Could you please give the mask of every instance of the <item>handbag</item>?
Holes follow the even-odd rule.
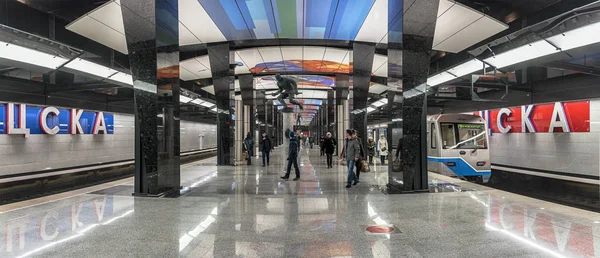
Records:
[[[380,151],[384,152],[388,149],[385,147],[384,147],[380,149],[382,150]]]
[[[361,163],[361,172],[370,172],[370,167],[367,161],[366,160],[362,160]]]
[[[401,168],[402,164],[401,159],[397,157],[392,163],[392,171],[397,172],[401,171]]]
[[[242,160],[247,160],[247,153],[244,151],[242,154]]]

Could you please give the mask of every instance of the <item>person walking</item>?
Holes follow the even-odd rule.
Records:
[[[369,164],[372,165],[373,165],[373,160],[375,153],[376,145],[373,138],[371,137],[368,138],[367,147],[367,152],[369,159]]]
[[[298,158],[299,146],[298,139],[295,137],[293,132],[289,133],[290,138],[288,156],[287,161],[288,159],[288,161],[286,173],[283,177],[280,177],[285,180],[288,180],[290,175],[292,163],[294,166],[295,172],[296,176],[297,177],[292,180],[296,181],[300,180],[300,173],[297,160]]]
[[[332,158],[334,151],[335,153],[335,146],[337,145],[337,141],[333,138],[331,133],[329,132],[328,131],[326,138],[324,138],[323,143],[323,150],[327,157],[327,168],[332,168],[333,156]]]
[[[362,140],[359,136],[358,138],[358,133],[356,130],[352,129],[353,137],[354,140],[356,140],[359,146],[360,152],[359,159],[355,162],[356,170],[356,180],[354,184],[357,185],[355,184],[359,183],[360,174],[362,170],[362,161],[365,160],[366,157],[364,149],[362,144]]]
[[[248,132],[245,139],[244,140],[244,145],[248,154],[247,157],[247,165],[251,165],[251,160],[253,156],[254,140],[253,140],[250,132]]]
[[[386,156],[388,156],[388,152],[389,152],[388,148],[388,144],[387,140],[384,136],[384,134],[381,134],[378,143],[378,150],[380,157],[382,166],[383,164],[384,166],[385,162]]]
[[[360,149],[359,145],[357,141],[353,136],[352,130],[348,129],[346,132],[346,137],[344,146],[343,155],[342,156],[346,159],[348,172],[347,183],[346,188],[350,188],[353,182],[355,186],[358,182],[358,181],[354,172],[354,168],[356,163],[360,157]]]
[[[311,136],[309,138],[310,149],[313,149],[314,143],[314,138],[315,137]]]
[[[269,165],[269,160],[270,152],[272,148],[272,146],[270,138],[265,131],[264,133],[263,131],[262,137],[259,142],[259,147],[262,152],[262,162],[263,162],[262,166],[265,167],[265,157],[266,159],[266,165]]]

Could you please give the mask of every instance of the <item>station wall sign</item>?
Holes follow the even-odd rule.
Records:
[[[590,131],[590,101],[577,101],[575,102],[559,102],[546,104],[530,105],[492,110],[474,112],[474,114],[479,115],[487,121],[491,133],[553,133],[586,132]]]
[[[0,103],[0,134],[22,135],[37,134],[45,134],[49,135],[64,134],[114,134],[114,114],[95,111],[87,111],[80,109],[67,109],[50,106],[45,107],[22,104],[8,103]]]

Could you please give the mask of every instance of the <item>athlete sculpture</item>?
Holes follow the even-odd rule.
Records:
[[[295,95],[299,94],[297,88],[297,83],[293,79],[287,78],[283,78],[278,73],[275,77],[277,81],[277,85],[279,89],[278,91],[272,94],[272,96],[280,95],[276,98],[281,104],[285,106],[284,98],[288,98],[289,102],[293,104],[298,105],[300,109],[303,109],[303,105],[298,101],[294,99]]]

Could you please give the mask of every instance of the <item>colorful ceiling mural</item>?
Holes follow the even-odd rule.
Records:
[[[338,62],[323,60],[284,60],[282,61],[268,62],[260,63],[250,69],[250,73],[273,72],[280,72],[284,71],[289,72],[312,72],[349,73],[352,65],[352,63],[348,64],[343,64]]]
[[[299,38],[320,39],[355,40],[376,0],[198,0],[219,29],[228,40],[260,39],[273,38]]]

